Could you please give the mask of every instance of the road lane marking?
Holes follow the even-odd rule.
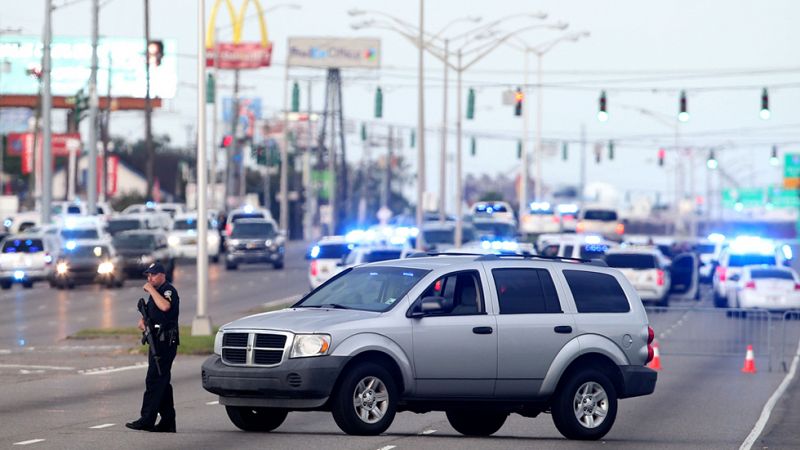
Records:
[[[10,354],[11,352],[11,350],[7,349],[0,349],[0,354]]]
[[[13,445],[27,445],[42,442],[46,440],[44,439],[32,439],[34,440],[23,441],[14,443]]]
[[[799,340],[797,350],[793,359],[789,372],[772,396],[768,400],[763,409],[760,416],[753,429],[742,444],[739,450],[750,450],[762,433],[777,402],[783,395],[795,376],[800,358],[800,342]]]
[[[219,403],[219,401],[213,401],[209,402],[206,402],[206,405],[218,405]]]
[[[390,450],[396,448],[396,446],[394,445],[389,445],[382,447],[377,450]]]
[[[40,369],[36,370],[32,370],[20,369],[19,373],[22,374],[41,374],[45,372],[45,370]]]
[[[109,367],[105,367],[93,369],[80,370],[79,373],[83,375],[102,375],[112,373],[137,369],[146,368],[148,367],[147,363],[137,363],[136,365],[120,367],[119,368]]]
[[[92,429],[102,429],[110,427],[116,425],[113,423],[107,423],[105,424],[98,425],[90,427],[88,428]]]
[[[437,430],[432,429],[428,429],[423,431],[419,434],[424,435],[429,435],[437,432]]]
[[[0,364],[0,369],[8,368],[9,369],[39,370],[44,370],[67,371],[72,371],[76,369],[73,367],[54,366],[32,365],[28,365],[6,364]]]

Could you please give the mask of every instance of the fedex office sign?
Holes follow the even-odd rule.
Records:
[[[335,68],[355,68],[378,69],[380,65],[380,40],[376,38],[289,38],[288,43],[289,50],[288,61],[289,66],[302,67]]]

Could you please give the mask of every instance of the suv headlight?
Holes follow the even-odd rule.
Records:
[[[295,336],[290,355],[290,358],[296,358],[320,356],[326,355],[330,349],[331,345],[331,339],[330,335],[324,334],[299,334]]]
[[[69,266],[68,263],[62,261],[62,262],[57,263],[56,268],[56,270],[57,274],[62,275],[66,274],[69,270]]]
[[[222,344],[222,340],[223,334],[222,330],[218,330],[215,336],[214,345],[214,354],[219,355],[221,356]]]
[[[171,246],[178,246],[180,243],[180,238],[177,236],[176,236],[172,235],[174,236],[169,236],[168,240],[168,244]]]

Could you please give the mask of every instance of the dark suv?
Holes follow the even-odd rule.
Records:
[[[78,283],[98,283],[110,287],[121,287],[124,282],[118,258],[114,249],[107,241],[81,241],[75,245],[66,248],[60,253],[56,262],[55,271],[52,275],[50,286],[60,289],[67,287],[71,289]]]
[[[284,236],[278,232],[274,221],[267,219],[239,219],[231,224],[231,232],[226,242],[226,252],[225,261],[227,270],[236,270],[239,264],[254,263],[271,263],[275,269],[282,269],[284,265]]]
[[[175,260],[168,246],[167,237],[163,231],[147,230],[132,230],[120,232],[113,237],[113,244],[119,256],[119,264],[123,273],[128,277],[141,278],[144,270],[152,263],[159,261],[165,266],[167,280],[172,281],[175,267]]]

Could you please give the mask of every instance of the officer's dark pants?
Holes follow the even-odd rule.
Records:
[[[170,383],[171,377],[171,367],[177,352],[177,345],[167,345],[159,342],[156,346],[159,357],[159,364],[161,371],[161,376],[158,372],[153,354],[149,351],[149,364],[146,379],[146,389],[143,396],[143,402],[141,410],[141,417],[145,425],[152,426],[156,423],[157,414],[161,414],[161,424],[175,424],[175,413],[172,387]]]

